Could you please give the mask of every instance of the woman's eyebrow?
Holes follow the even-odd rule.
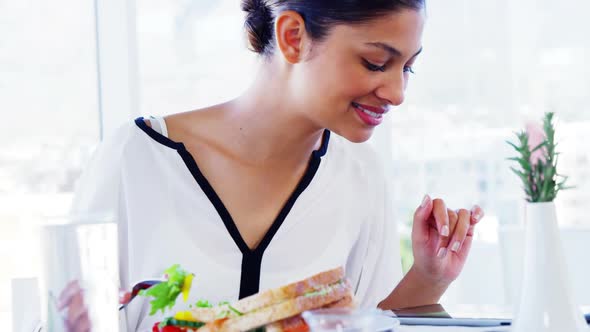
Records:
[[[373,42],[369,43],[365,43],[370,46],[379,48],[384,50],[391,54],[393,56],[400,57],[403,55],[402,54],[399,50],[392,46],[386,43],[380,42]],[[421,46],[420,49],[411,57],[413,58],[415,57],[422,52],[423,48]]]

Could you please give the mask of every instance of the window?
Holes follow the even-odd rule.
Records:
[[[590,137],[590,65],[586,60],[590,54],[590,41],[585,35],[590,29],[590,23],[581,16],[590,10],[590,3],[578,0],[557,2],[452,0],[428,2],[428,20],[423,41],[424,51],[415,67],[416,75],[412,76],[405,104],[392,117],[393,163],[402,169],[416,160],[425,167],[414,167],[430,181],[417,181],[408,193],[408,185],[398,186],[408,175],[404,172],[394,172],[394,186],[398,188],[396,200],[399,216],[410,216],[425,193],[446,198],[452,207],[469,207],[474,203],[482,204],[487,214],[486,224],[479,227],[479,244],[475,246],[465,271],[450,292],[447,300],[466,303],[503,303],[512,300],[502,292],[501,257],[491,256],[493,246],[498,246],[496,234],[504,225],[516,225],[522,222],[523,196],[518,178],[508,170],[511,165],[505,158],[515,155],[504,141],[513,138],[513,131],[520,130],[527,121],[540,121],[544,112],[555,111],[558,118],[557,139],[560,143],[560,172],[569,175],[571,183],[578,188],[560,193],[557,203],[560,224],[566,228],[589,226],[583,202],[590,202],[590,181],[584,175],[587,171],[586,159],[588,148],[584,144]],[[468,292],[476,283],[485,284],[489,292]],[[461,172],[467,162],[476,165],[479,173]],[[575,269],[574,286],[582,286],[584,275]],[[588,287],[575,288],[579,294],[589,295]],[[497,264],[490,271],[480,264]],[[496,239],[487,245],[482,239]],[[410,148],[422,144],[420,149]]]
[[[558,139],[561,143],[561,171],[571,176],[571,181],[579,187],[575,194],[589,195],[590,183],[583,182],[584,162],[584,140],[590,137],[590,112],[587,100],[590,86],[590,66],[585,60],[590,53],[590,42],[583,34],[590,29],[590,23],[567,15],[580,15],[579,10],[590,9],[588,2],[571,0],[544,6],[533,6],[527,2],[514,3],[493,1],[476,3],[463,0],[455,0],[448,2],[429,2],[429,16],[424,38],[425,50],[416,66],[416,75],[412,77],[406,102],[392,118],[393,124],[394,158],[398,164],[421,157],[428,173],[440,173],[441,167],[459,169],[466,163],[475,162],[479,168],[493,170],[499,174],[490,173],[487,179],[491,182],[494,177],[507,185],[500,193],[492,193],[496,197],[513,197],[517,200],[521,197],[517,178],[508,171],[509,163],[504,159],[514,154],[503,141],[513,138],[512,132],[521,129],[527,121],[539,121],[545,111],[555,111],[559,120]],[[438,176],[439,183],[455,192],[471,181],[463,176]],[[429,188],[417,188],[414,197],[406,195],[415,205]],[[473,192],[463,192],[461,196],[466,199],[454,203],[465,205],[473,201]],[[575,191],[563,192],[562,201],[570,200]],[[424,144],[421,150],[409,148],[420,143]],[[440,160],[442,154],[446,161],[455,164],[451,166]],[[551,15],[552,20],[543,20]]]
[[[238,2],[232,0],[212,1],[184,1],[166,2],[150,0],[137,2],[137,27],[140,86],[140,113],[144,115],[162,115],[186,111],[225,101],[240,94],[250,82],[256,69],[256,55],[247,49],[243,31],[243,15]]]
[[[34,227],[43,222],[44,217],[67,214],[75,183],[93,148],[99,142],[99,117],[97,103],[97,87],[94,12],[92,2],[56,0],[51,2],[41,1],[0,1],[0,101],[2,101],[0,143],[0,254],[3,262],[0,271],[0,322],[8,321],[11,299],[10,292],[11,278],[37,277],[38,272],[38,238]]]

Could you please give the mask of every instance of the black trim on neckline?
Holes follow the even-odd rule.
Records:
[[[176,150],[185,149],[184,143],[176,142],[161,134],[145,123],[145,119],[142,117],[140,117],[134,120],[137,126],[153,139],[159,143]]]
[[[318,170],[322,158],[327,152],[331,132],[327,129],[323,132],[321,145],[319,149],[312,152],[307,168],[295,189],[282,208],[258,246],[254,249],[250,249],[242,237],[231,215],[214,189],[199,168],[194,158],[182,143],[173,141],[158,132],[146,124],[143,117],[135,119],[135,124],[153,139],[160,143],[177,151],[199,186],[213,205],[224,224],[228,232],[243,255],[241,270],[239,299],[255,294],[259,291],[261,266],[263,254],[291,210],[298,198],[310,184]]]
[[[319,149],[312,152],[318,155],[320,157],[324,156],[327,152],[331,132],[329,130],[325,129],[322,136],[322,143]]]

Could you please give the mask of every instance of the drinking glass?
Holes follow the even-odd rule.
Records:
[[[312,332],[373,332],[377,329],[376,326],[377,310],[365,310],[339,309],[322,309],[304,312],[302,316]]]
[[[58,306],[60,295],[72,281],[77,281],[81,288],[85,305],[87,309],[91,323],[91,332],[110,332],[118,330],[118,291],[119,285],[118,270],[117,225],[113,218],[102,216],[82,216],[78,215],[54,218],[48,218],[47,222],[40,228],[41,242],[42,272],[41,283],[42,319],[47,332],[66,332],[65,319],[67,312],[67,308],[60,310]]]

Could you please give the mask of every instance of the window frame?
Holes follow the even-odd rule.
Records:
[[[139,116],[139,81],[136,26],[136,5],[135,0],[118,1],[114,0],[94,0],[95,15],[97,83],[98,107],[101,140],[109,136],[121,125]]]

